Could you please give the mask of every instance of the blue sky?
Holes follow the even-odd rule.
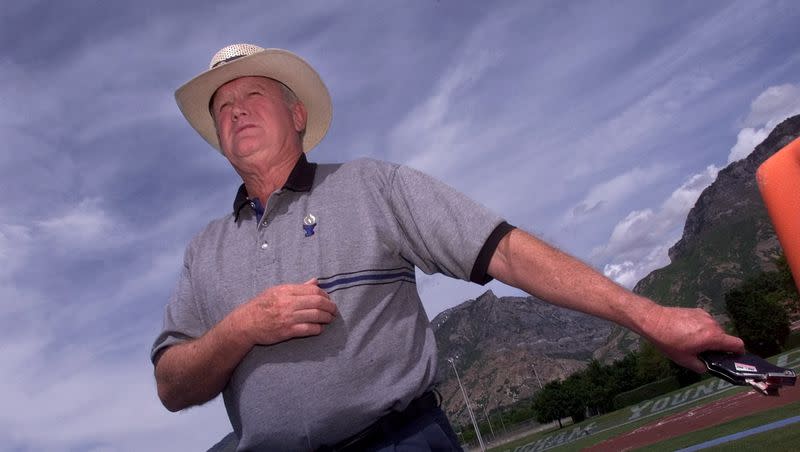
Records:
[[[211,219],[227,213],[239,182],[227,163],[186,124],[174,103],[173,90],[204,69],[213,53],[229,43],[244,42],[293,50],[315,65],[333,94],[334,119],[327,137],[308,157],[317,162],[337,162],[365,156],[408,164],[438,177],[505,216],[511,222],[546,239],[629,286],[651,270],[667,263],[666,251],[679,237],[687,211],[722,166],[747,155],[777,122],[800,111],[800,11],[793,2],[520,1],[468,2],[450,0],[376,2],[152,1],[129,2],[80,0],[72,2],[5,2],[0,15],[0,127],[5,148],[0,154],[0,362],[0,437],[6,450],[204,450],[231,429],[219,400],[181,414],[169,414],[157,401],[147,352],[161,325],[163,307],[175,282],[186,242]],[[486,288],[420,274],[419,287],[429,316],[483,292]],[[503,295],[515,291],[492,282],[488,287]]]

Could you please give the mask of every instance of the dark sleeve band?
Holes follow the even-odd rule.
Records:
[[[470,281],[482,285],[484,285],[493,279],[487,272],[490,261],[496,249],[503,237],[516,228],[504,221],[496,227],[487,239],[480,251],[472,269],[470,277]]]

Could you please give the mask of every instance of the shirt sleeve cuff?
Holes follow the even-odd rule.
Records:
[[[150,358],[152,363],[156,365],[162,354],[168,347],[193,340],[194,338],[184,334],[176,332],[164,332],[157,338],[151,350]]]
[[[472,269],[470,277],[470,281],[482,285],[484,285],[493,279],[488,273],[488,267],[492,257],[499,243],[505,235],[516,228],[503,220],[493,231],[488,237],[480,251]]]

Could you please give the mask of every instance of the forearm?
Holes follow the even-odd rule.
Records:
[[[641,334],[652,328],[649,324],[653,321],[661,306],[618,285],[584,263],[554,248],[519,229],[514,229],[502,239],[489,265],[489,274],[500,281],[523,290],[534,296],[563,307],[583,312],[612,321]]]
[[[225,388],[231,375],[240,362],[253,346],[244,339],[245,335],[239,333],[234,318],[236,310],[200,338],[184,343],[172,346],[165,350],[157,362],[155,373],[159,397],[166,408],[172,411],[178,411],[189,407],[206,403],[215,397]]]
[[[726,334],[715,320],[706,312],[698,308],[671,308],[661,306],[646,298],[638,296],[618,285],[590,267],[520,230],[513,230],[501,240],[490,262],[489,274],[501,281],[524,290],[530,294],[557,305],[597,316],[614,322],[638,333],[650,341],[671,359],[681,365],[699,372],[705,372],[705,366],[697,358],[697,354],[706,350],[717,350],[744,353],[744,345],[740,339]]]
[[[235,309],[203,336],[195,340],[168,348],[157,362],[155,372],[159,396],[165,406],[173,412],[211,400],[225,388],[233,372],[248,352],[257,344],[266,346],[294,338],[321,334],[325,326],[334,320],[337,310],[326,292],[319,288],[315,278],[301,284],[287,284],[268,288],[246,303]]]

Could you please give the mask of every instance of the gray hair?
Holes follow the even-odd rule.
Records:
[[[286,104],[286,106],[290,108],[294,106],[295,104],[299,102],[299,98],[297,96],[288,86],[281,82],[276,80],[280,85],[281,90],[283,95],[283,99]]]

